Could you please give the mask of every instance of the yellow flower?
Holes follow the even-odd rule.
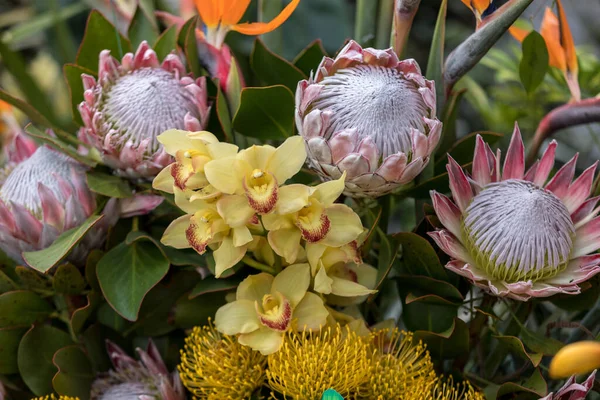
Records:
[[[595,369],[600,368],[600,343],[595,341],[582,341],[570,344],[559,350],[552,360],[549,371],[552,378],[566,378],[572,375],[587,373]]]
[[[278,351],[282,344],[285,332],[292,327],[293,321],[297,329],[318,329],[325,324],[328,313],[320,297],[307,291],[310,283],[310,268],[308,264],[295,264],[287,267],[275,277],[265,273],[250,276],[239,284],[236,294],[236,300],[221,307],[216,313],[215,322],[215,328],[226,335],[238,335],[238,342],[267,355]]]
[[[558,16],[554,13],[550,7],[547,7],[544,16],[540,30],[540,33],[544,39],[549,53],[549,65],[559,69],[563,72],[568,86],[575,101],[579,101],[581,97],[580,89],[578,81],[578,63],[574,41],[567,18],[560,0],[556,0],[556,4],[558,12]],[[530,30],[520,28],[516,26],[512,26],[509,30],[513,37],[522,42],[529,35]]]
[[[454,384],[452,377],[451,377],[446,380],[443,378],[435,378],[432,380],[422,380],[414,389],[408,399],[413,400],[485,400],[484,395],[476,390],[466,381],[459,384]]]
[[[377,280],[377,270],[370,265],[362,263],[356,242],[354,241],[346,245],[336,248],[318,244],[307,243],[306,248],[307,256],[314,278],[314,291],[328,295],[328,302],[337,305],[348,305],[361,303],[370,294],[375,292],[374,288]]]
[[[306,153],[302,137],[298,136],[289,137],[278,149],[268,145],[259,146],[255,145],[238,153],[235,157],[224,158],[208,162],[204,168],[206,176],[210,184],[220,192],[231,195],[223,198],[219,207],[222,216],[233,223],[250,215],[259,214],[266,214],[272,211],[277,203],[280,196],[280,185],[300,171],[306,159]]]
[[[229,31],[233,30],[245,35],[261,35],[272,31],[277,28],[286,21],[298,5],[301,0],[293,0],[284,8],[282,12],[271,21],[267,23],[260,22],[250,23],[239,23],[250,3],[250,0],[195,0],[196,6],[203,22],[206,26],[207,30],[206,40],[215,47],[220,48],[224,41],[226,35]]]
[[[460,0],[468,7],[469,7],[475,16],[477,25],[478,27],[482,21],[482,16],[485,12],[492,4],[493,0]]]
[[[345,172],[339,179],[323,183],[315,187],[296,184],[281,187],[279,191],[279,199],[276,206],[275,212],[264,216],[263,221],[265,227],[268,231],[268,241],[274,251],[289,263],[295,262],[302,247],[300,242],[304,240],[307,244],[316,243],[331,247],[338,247],[348,244],[357,239],[364,230],[360,218],[351,208],[343,204],[335,204],[334,202],[342,193],[344,189]]]
[[[79,400],[79,398],[75,397],[64,396],[62,395],[58,396],[58,397],[53,394],[51,395],[44,396],[42,397],[33,398],[30,400]]]
[[[206,131],[190,132],[179,130],[167,130],[156,138],[163,146],[166,153],[174,157],[176,161],[164,168],[153,181],[153,188],[169,193],[174,193],[174,189],[179,189],[191,200],[212,198],[221,194],[209,184],[204,173],[204,167],[206,163],[215,159],[235,156],[238,150],[237,146],[227,143],[222,143],[211,133]]]
[[[269,356],[267,373],[268,383],[271,388],[288,398],[296,400],[320,400],[324,391],[328,389],[334,389],[346,399],[354,399],[370,373],[370,368],[368,358],[368,347],[365,339],[360,337],[347,327],[328,327],[318,332],[291,332],[286,337],[280,351]]]
[[[428,384],[432,386],[435,381],[435,374],[429,353],[421,342],[415,345],[413,343],[413,333],[396,330],[382,329],[372,333],[371,337],[372,349],[370,361],[372,368],[365,390],[367,399],[412,399],[412,393],[417,392],[422,396],[424,392],[423,386]],[[422,387],[418,392],[415,387]]]
[[[181,362],[178,368],[181,380],[186,388],[198,399],[211,399],[234,400],[250,398],[253,392],[262,386],[265,379],[266,357],[251,349],[238,343],[234,336],[223,335],[215,330],[213,326],[195,327],[190,335],[185,339],[185,348],[181,352]]]
[[[200,254],[204,253],[209,246],[214,250],[213,255],[215,262],[215,277],[220,277],[223,272],[237,264],[245,255],[249,245],[254,240],[249,228],[254,222],[251,217],[233,226],[227,224],[218,212],[218,203],[201,200],[188,201],[180,190],[175,189],[175,203],[187,214],[173,221],[166,229],[160,243],[179,249],[192,248]]]

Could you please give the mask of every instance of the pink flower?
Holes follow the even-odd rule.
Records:
[[[580,294],[580,284],[600,272],[600,254],[594,254],[600,247],[600,220],[596,206],[600,197],[590,198],[596,164],[588,168],[573,182],[577,155],[566,164],[548,181],[548,177],[552,169],[557,142],[551,142],[541,159],[535,162],[529,170],[525,172],[524,147],[519,129],[516,125],[502,169],[500,165],[500,151],[495,155],[481,137],[477,138],[471,177],[450,156],[447,168],[454,202],[436,191],[431,192],[434,207],[444,229],[429,233],[441,249],[453,258],[445,267],[470,280],[476,285],[494,295],[525,301],[532,297],[546,297],[559,293]]]
[[[555,393],[551,393],[544,397],[539,400],[584,400],[587,396],[588,393],[594,385],[596,371],[593,371],[587,379],[583,383],[579,384],[575,381],[575,376],[571,376],[564,385],[564,386]]]

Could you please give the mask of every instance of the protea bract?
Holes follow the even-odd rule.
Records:
[[[440,138],[442,124],[436,117],[436,97],[434,83],[424,78],[417,63],[412,59],[400,61],[392,49],[380,50],[369,48],[364,49],[356,42],[350,41],[335,59],[325,57],[309,80],[299,81],[296,93],[296,123],[299,133],[305,138],[309,165],[324,181],[338,179],[346,170],[345,194],[355,197],[378,197],[411,182],[425,167]]]

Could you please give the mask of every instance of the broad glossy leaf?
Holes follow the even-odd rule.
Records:
[[[532,30],[530,34],[525,38],[522,44],[523,55],[519,67],[519,74],[521,82],[528,93],[532,93],[543,81],[549,67],[549,55],[545,40],[538,32]]]
[[[198,283],[192,290],[189,295],[189,298],[192,299],[198,296],[210,293],[233,290],[237,288],[237,287],[241,281],[238,279],[218,279],[212,276],[208,276]]]
[[[528,398],[537,399],[545,396],[548,392],[547,384],[542,375],[540,370],[536,368],[532,375],[528,379],[521,383],[509,382],[499,385],[492,384],[486,387],[484,392],[487,400],[495,400],[509,394],[518,393],[527,394],[531,397],[525,397]],[[514,397],[518,399],[522,397]]]
[[[97,265],[97,274],[103,294],[113,309],[126,319],[134,322],[137,318],[141,303],[148,292],[167,274],[170,264],[158,247],[147,241],[137,241],[129,245],[122,243],[107,252]]]
[[[416,234],[409,232],[395,234],[394,237],[402,247],[402,263],[401,270],[411,275],[421,275],[444,281],[448,281],[448,276],[437,255],[434,248],[426,239]]]
[[[166,56],[177,49],[177,26],[173,25],[166,30],[159,36],[154,44],[153,48],[157,54],[159,60],[163,60]]]
[[[30,124],[25,127],[25,131],[30,135],[34,137],[76,160],[90,167],[96,166],[96,162],[85,156],[83,156],[77,152],[74,148],[70,146],[61,139],[52,136],[44,132]],[[70,139],[74,143],[78,141],[73,138]]]
[[[437,333],[421,330],[414,332],[414,336],[415,340],[423,340],[433,357],[438,358],[451,358],[466,354],[469,350],[469,332],[466,323],[458,318],[455,318],[451,327],[442,333]]]
[[[240,107],[237,112],[234,118],[234,129],[243,135],[260,139],[283,139],[292,135],[294,131],[294,95],[286,86],[279,85],[261,88],[246,88],[242,90],[241,101]]]
[[[23,327],[14,327],[10,328],[0,328],[0,374],[13,374],[18,372],[18,366],[17,361],[18,349],[20,341],[23,336],[28,329]]]
[[[140,3],[138,5],[128,28],[128,36],[133,47],[136,48],[142,41],[146,41],[149,43],[153,43],[158,37],[159,33],[153,11],[149,14],[145,13]]]
[[[91,317],[101,301],[101,295],[93,290],[91,293],[87,295],[87,304],[84,306],[75,310],[71,316],[71,325],[73,332],[78,333],[82,330],[87,320]]]
[[[180,31],[178,39],[178,43],[184,50],[188,66],[188,70],[192,72],[193,76],[198,77],[202,75],[206,75],[204,68],[202,68],[200,64],[195,30],[198,22],[198,17],[193,17],[184,24]]]
[[[98,172],[91,171],[87,173],[87,183],[90,190],[101,195],[114,198],[125,198],[132,197],[133,193],[131,187],[127,181],[119,177]]]
[[[113,25],[97,10],[93,10],[89,15],[84,36],[80,46],[76,61],[77,65],[98,73],[99,58],[100,52],[104,50],[109,50],[112,56],[120,61],[124,54],[132,51],[131,43],[122,35],[118,32],[117,28]]]
[[[502,343],[515,354],[526,360],[530,361],[534,367],[537,367],[541,361],[543,354],[539,353],[529,353],[525,348],[522,341],[518,338],[514,336],[493,336]]]
[[[303,72],[295,66],[266,48],[264,44],[260,39],[255,39],[254,46],[250,60],[252,68],[258,78],[267,85],[283,85],[292,91],[295,91],[299,81],[306,78]]]
[[[458,90],[451,93],[444,103],[443,114],[439,117],[443,123],[442,132],[442,136],[435,153],[435,159],[436,165],[440,160],[446,160],[445,154],[452,146],[456,140],[456,122],[458,115],[460,102],[465,94],[467,90]]]
[[[31,252],[24,252],[23,257],[27,264],[33,268],[41,272],[46,272],[60,263],[83,238],[90,229],[104,217],[103,215],[92,215],[78,227],[73,228],[63,233],[56,239],[52,245],[42,250]]]
[[[23,266],[16,266],[15,271],[23,288],[27,289],[38,290],[52,290],[52,281],[50,276],[46,275],[35,270],[31,268]]]
[[[226,292],[215,292],[209,293],[189,299],[187,294],[178,299],[173,310],[173,316],[176,326],[182,329],[189,329],[195,326],[201,326],[208,323],[209,318],[213,318],[217,310],[226,303],[225,296]]]
[[[535,332],[521,326],[521,331],[520,336],[524,344],[530,349],[535,352],[540,353],[544,355],[555,355],[564,345],[563,343],[553,338],[547,337],[542,334]]]
[[[233,137],[233,131],[232,124],[231,115],[226,97],[222,91],[220,87],[218,87],[217,90],[216,107],[216,111],[218,119],[222,129],[225,136],[224,141],[228,141],[226,140]]]
[[[442,297],[447,300],[457,302],[462,302],[464,298],[456,287],[446,281],[432,278],[428,276],[408,275],[401,274],[397,278],[398,286],[408,293],[412,293],[417,296],[428,294],[433,294]]]
[[[316,70],[323,58],[327,55],[325,50],[320,39],[317,39],[310,44],[301,52],[297,55],[293,62],[293,64],[307,76],[311,75],[311,72]]]
[[[45,300],[35,293],[30,291],[21,290],[4,293],[0,297],[0,328],[20,326],[29,326],[34,323],[45,319],[54,311],[52,306]]]
[[[85,73],[89,75],[96,76],[95,72],[74,64],[66,64],[63,68],[63,72],[69,88],[72,108],[73,118],[76,123],[81,126],[84,124],[78,109],[79,104],[84,101],[83,95],[84,93],[84,89],[81,75]]]
[[[86,286],[86,282],[79,270],[71,263],[66,263],[59,266],[53,276],[53,288],[58,293],[70,295],[80,294]]]
[[[55,392],[51,381],[58,370],[52,361],[55,353],[62,348],[71,345],[72,342],[68,334],[57,328],[48,325],[34,326],[25,334],[20,343],[18,350],[18,366],[20,375],[28,387],[35,395],[40,396]]]
[[[89,400],[91,385],[95,377],[95,375],[88,357],[79,345],[71,345],[60,349],[55,353],[52,361],[58,370],[52,381],[53,388],[59,395],[76,397],[82,400]]]

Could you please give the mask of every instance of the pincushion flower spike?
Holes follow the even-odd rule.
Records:
[[[166,229],[160,243],[179,249],[192,248],[200,254],[204,254],[210,246],[213,251],[213,255],[215,262],[215,274],[217,278],[240,261],[244,257],[253,239],[249,226],[254,222],[252,216],[245,220],[239,219],[239,224],[231,226],[220,216],[214,199],[189,201],[180,190],[175,189],[175,202],[186,214],[173,221]]]
[[[21,253],[45,249],[51,245],[63,232],[79,226],[96,211],[96,198],[87,186],[86,175],[86,167],[75,160],[47,146],[41,146],[27,159],[15,165],[8,166],[8,174],[0,189],[0,248],[12,259],[18,263],[25,263]],[[105,216],[92,228],[70,254],[68,259],[76,264],[84,261],[90,250],[101,246],[105,239],[107,230],[118,219],[117,204],[114,199],[109,201],[104,209]]]
[[[453,200],[435,191],[431,192],[434,208],[444,228],[429,234],[443,251],[453,258],[445,267],[469,280],[493,295],[525,301],[533,297],[547,297],[559,293],[580,294],[580,284],[600,272],[600,254],[595,253],[600,247],[600,208],[596,208],[600,197],[589,198],[597,163],[587,169],[573,182],[577,155],[567,163],[548,181],[548,177],[553,166],[557,142],[551,142],[540,160],[536,161],[526,173],[525,169],[524,147],[519,129],[516,125],[502,169],[500,165],[500,152],[495,155],[481,137],[477,137],[471,178],[450,156],[447,168]]]
[[[93,382],[91,390],[91,398],[97,400],[182,400],[186,399],[185,391],[177,371],[169,372],[155,344],[150,340],[146,349],[136,348],[140,361],[136,360],[127,355],[120,347],[107,340],[106,346],[113,368],[107,372],[102,374]]]
[[[318,244],[331,247],[339,247],[349,244],[357,239],[364,229],[358,215],[349,206],[334,203],[344,190],[345,172],[340,178],[333,181],[323,183],[315,187],[310,187],[299,184],[294,184],[281,187],[278,194],[279,198],[274,213],[263,216],[262,221],[268,232],[268,241],[275,253],[284,258],[286,262],[291,263],[295,262],[302,250],[302,243],[305,242],[308,247],[313,244]],[[315,264],[313,272],[317,272]]]
[[[425,168],[440,138],[442,125],[436,116],[436,96],[434,82],[425,79],[416,61],[411,59],[400,61],[392,49],[382,50],[363,47],[351,40],[340,52],[334,60],[325,56],[309,80],[299,81],[296,92],[296,125],[301,136],[305,139],[308,156],[308,165],[325,181],[337,179],[346,171],[345,194],[354,197],[379,197],[410,183]]]
[[[223,306],[217,311],[215,319],[215,326],[217,330],[226,335],[238,335],[238,340],[240,344],[248,346],[266,355],[277,352],[282,345],[285,333],[288,329],[309,330],[318,330],[325,324],[329,314],[320,297],[313,293],[307,291],[310,284],[310,266],[306,264],[295,264],[287,267],[275,277],[266,273],[249,276],[237,287],[236,300]]]
[[[202,21],[206,28],[206,41],[218,49],[220,49],[228,32],[235,31],[245,35],[261,35],[272,31],[276,29],[288,19],[299,4],[300,0],[292,0],[274,19],[267,23],[263,22],[239,23],[250,3],[250,0],[194,0]]]
[[[120,62],[113,58],[108,50],[101,51],[99,59],[98,79],[83,73],[84,101],[78,106],[84,124],[79,133],[80,140],[100,150],[103,161],[120,175],[131,178],[152,179],[159,171],[172,162],[171,156],[165,152],[156,137],[168,129],[185,129],[191,131],[202,131],[208,122],[209,111],[205,76],[195,80],[186,75],[186,70],[178,55],[170,54],[160,63],[154,50],[144,41],[139,46],[135,54],[127,52]]]
[[[228,223],[236,223],[239,218],[249,218],[255,214],[263,215],[271,212],[280,198],[280,186],[300,171],[307,157],[300,137],[295,136],[287,139],[277,148],[267,145],[254,145],[239,152],[235,157],[213,160],[204,165],[204,172],[209,183],[219,192],[230,195],[222,197],[218,204],[219,212]]]
[[[564,76],[572,96],[573,101],[581,101],[581,93],[578,78],[578,61],[574,41],[568,21],[561,0],[556,0],[556,4],[558,12],[558,17],[549,6],[546,8],[543,20],[541,25],[540,32],[545,41],[548,50],[550,66],[560,69]],[[513,25],[510,29],[511,35],[521,42],[527,37],[530,31]]]

